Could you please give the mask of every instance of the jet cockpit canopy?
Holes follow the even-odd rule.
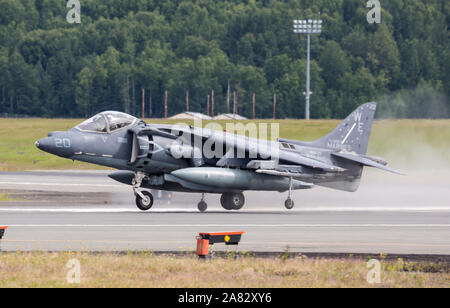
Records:
[[[109,133],[117,130],[122,128],[130,126],[136,123],[138,119],[132,116],[125,113],[112,111],[106,111],[96,115],[80,124],[75,127],[77,129],[81,131],[90,132]]]

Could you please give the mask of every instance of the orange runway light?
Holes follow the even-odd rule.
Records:
[[[238,245],[241,239],[241,236],[246,232],[240,231],[236,232],[227,232],[205,233],[201,233],[196,237],[197,241],[197,249],[196,253],[200,258],[204,258],[209,255],[209,245],[213,245],[217,243],[224,243],[227,245]]]
[[[1,240],[4,235],[5,233],[5,230],[9,227],[7,226],[0,226],[0,238]]]

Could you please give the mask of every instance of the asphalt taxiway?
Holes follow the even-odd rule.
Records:
[[[430,181],[425,177],[396,178],[382,177],[371,174],[365,177],[358,193],[345,193],[322,188],[295,192],[294,198],[296,205],[293,211],[284,210],[283,204],[285,194],[266,192],[246,192],[247,203],[243,210],[236,212],[224,211],[219,204],[219,196],[207,195],[209,207],[207,213],[198,213],[195,206],[199,199],[199,194],[175,193],[172,202],[157,201],[150,212],[140,212],[134,205],[134,198],[130,188],[107,179],[105,171],[94,172],[44,172],[0,173],[0,193],[10,197],[0,204],[0,225],[10,225],[6,235],[0,244],[2,251],[27,250],[57,251],[62,250],[107,251],[142,250],[164,251],[189,250],[195,249],[195,235],[200,232],[227,231],[245,231],[241,244],[230,250],[261,251],[284,251],[288,246],[290,251],[297,252],[391,253],[402,254],[450,254],[450,190],[445,183],[437,182],[423,190],[423,181]],[[217,246],[216,250],[223,250],[227,248]]]

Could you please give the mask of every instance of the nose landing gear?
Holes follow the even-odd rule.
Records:
[[[138,193],[136,196],[136,204],[139,209],[143,211],[147,211],[147,210],[151,209],[152,205],[153,205],[154,199],[151,193],[147,191],[141,191],[139,195]],[[143,196],[143,197],[141,196],[142,194]]]
[[[154,200],[153,196],[150,192],[142,190],[140,187],[141,187],[143,179],[145,178],[145,174],[142,172],[137,172],[134,179],[133,180],[133,190],[136,197],[136,204],[139,209],[143,211],[146,211],[150,209],[153,205]]]

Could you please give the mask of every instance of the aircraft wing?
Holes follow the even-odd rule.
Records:
[[[314,169],[320,169],[326,172],[342,172],[346,169],[332,165],[310,158],[303,156],[298,153],[280,150],[278,142],[252,138],[218,131],[209,130],[205,130],[198,128],[192,128],[191,133],[204,139],[208,139],[217,144],[225,145],[229,149],[235,149],[239,153],[249,153],[261,157],[267,157],[267,159],[276,159],[296,165],[302,165]],[[219,167],[224,165],[224,159],[219,160],[218,165]],[[230,151],[228,151],[224,157],[229,156]]]
[[[282,151],[281,153],[280,151],[280,160],[287,161],[287,162],[308,167],[315,169],[320,169],[326,172],[343,172],[347,170],[341,167],[321,162],[317,160],[300,155],[299,153]]]
[[[344,172],[346,169],[303,156],[301,154],[280,149],[278,142],[252,138],[245,136],[237,135],[219,131],[194,127],[175,126],[170,129],[166,128],[150,127],[148,126],[138,130],[133,130],[134,134],[147,135],[152,135],[164,137],[175,140],[184,135],[187,138],[191,139],[192,136],[196,137],[203,141],[210,140],[210,142],[224,146],[228,149],[223,158],[217,162],[217,167],[222,167],[227,164],[227,161],[234,158],[229,157],[237,153],[248,153],[253,155],[253,157],[267,157],[267,159],[275,159],[295,165],[300,165],[315,169],[322,170],[326,172]]]

